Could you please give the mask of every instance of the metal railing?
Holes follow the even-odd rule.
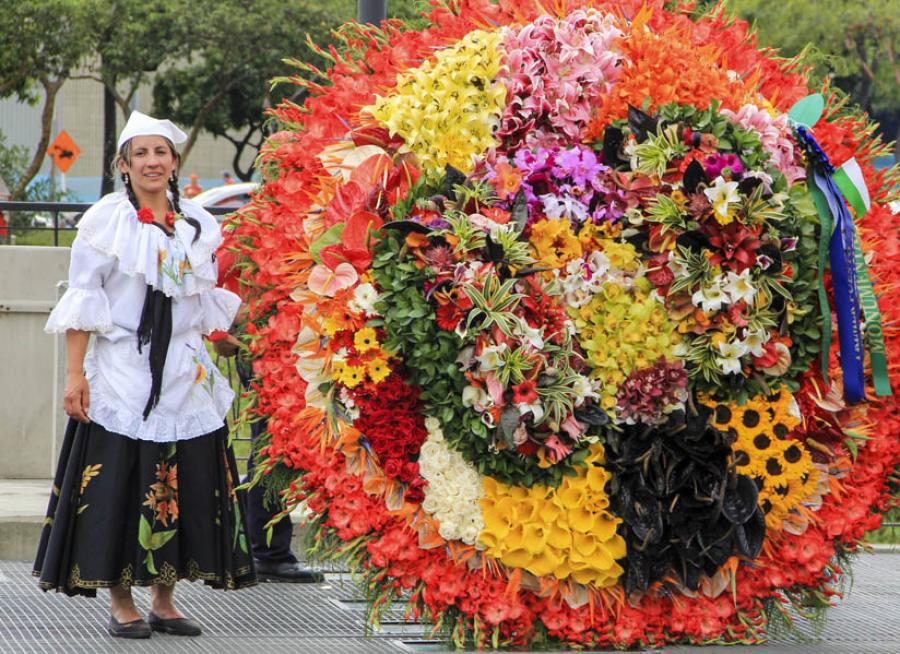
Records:
[[[59,236],[60,232],[74,231],[79,216],[90,207],[93,203],[0,201],[0,213],[7,217],[7,232],[52,231],[53,235],[53,246],[59,246]],[[11,213],[50,214],[53,223],[49,225],[28,225],[14,226],[7,215]],[[235,208],[211,206],[205,209],[214,215],[223,215],[233,212]],[[69,225],[69,218],[61,221],[60,214],[77,214]]]

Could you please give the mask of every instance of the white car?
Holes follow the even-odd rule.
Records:
[[[259,186],[258,182],[242,182],[214,187],[204,191],[191,198],[205,208],[220,207],[235,210],[243,206],[249,202],[252,194]]]

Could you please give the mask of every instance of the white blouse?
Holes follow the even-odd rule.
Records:
[[[229,329],[240,305],[240,297],[217,286],[217,269],[214,254],[222,239],[217,221],[198,204],[186,198],[180,202],[182,213],[199,221],[203,232],[194,243],[195,229],[185,220],[177,220],[171,237],[154,225],[140,223],[134,208],[123,191],[104,196],[83,215],[71,251],[69,287],[52,312],[44,329],[49,333],[64,333],[69,329],[94,332],[96,336],[84,362],[90,393],[88,417],[109,431],[136,439],[163,442],[191,439],[221,428],[234,396],[232,390],[209,357],[201,335]],[[148,343],[139,354],[137,334],[148,284],[172,298],[172,333],[165,362],[160,399],[145,421],[142,414],[152,388]]]

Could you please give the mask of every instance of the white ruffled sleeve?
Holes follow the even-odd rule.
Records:
[[[103,286],[104,281],[115,266],[115,258],[101,252],[92,246],[84,239],[76,237],[72,245],[69,272],[69,287],[51,313],[45,326],[45,333],[65,333],[68,329],[102,333],[110,331],[113,325],[109,301]]]
[[[207,335],[214,331],[228,331],[233,323],[241,304],[241,298],[234,293],[223,288],[218,287],[200,295],[200,302],[202,315],[200,328],[203,334]]]

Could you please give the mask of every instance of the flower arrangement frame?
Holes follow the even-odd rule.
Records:
[[[813,189],[813,167],[856,160],[871,206],[854,206],[858,243],[880,302],[889,380],[896,386],[898,218],[885,207],[897,175],[872,166],[885,147],[833,89],[821,89],[828,102],[806,132],[791,109],[810,93],[804,65],[758,49],[745,24],[717,9],[699,14],[689,2],[433,2],[429,28],[410,32],[397,22],[339,29],[341,47],[323,51],[333,67],[288,79],[310,93],[303,106],[287,103],[271,111],[283,127],[260,156],[265,185],[230,222],[228,237],[249,309],[247,331],[256,382],[249,418],[268,418],[268,435],[258,453],[260,479],[291,507],[301,502],[312,512],[313,554],[347,560],[362,576],[373,617],[400,596],[456,645],[482,648],[550,644],[586,647],[758,641],[790,605],[824,608],[833,602],[846,561],[890,504],[900,455],[896,398],[869,390],[866,403],[848,402],[841,381],[847,351],[830,342],[836,288],[822,255],[823,210]]]

